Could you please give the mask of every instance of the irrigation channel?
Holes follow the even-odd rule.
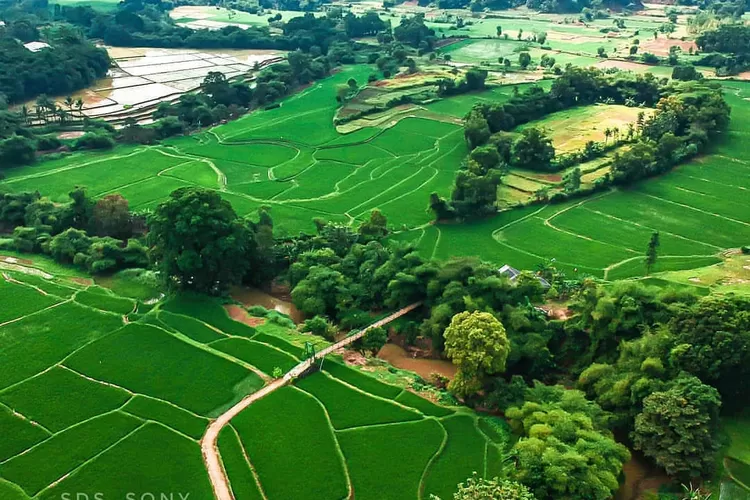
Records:
[[[361,338],[371,329],[383,326],[421,306],[423,302],[417,302],[401,309],[396,312],[337,342],[316,353],[312,356],[302,361],[283,376],[256,392],[247,396],[211,423],[201,441],[201,447],[204,461],[217,500],[234,500],[234,496],[229,485],[228,479],[219,454],[217,444],[219,433],[232,419],[251,404],[309,372],[316,363],[332,352],[348,345]]]

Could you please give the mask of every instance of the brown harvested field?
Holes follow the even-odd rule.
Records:
[[[648,70],[651,66],[644,64],[627,61],[623,61],[611,59],[607,59],[600,62],[595,65],[596,68],[601,69],[615,68],[623,70],[644,71]]]
[[[694,51],[698,50],[697,46],[694,41],[684,41],[677,39],[658,38],[657,40],[650,39],[642,41],[640,44],[639,52],[642,53],[648,52],[658,56],[668,56],[669,54],[670,47],[675,46],[679,47],[684,53],[688,53],[691,47]]]
[[[239,306],[235,305],[225,305],[225,309],[229,315],[233,320],[238,321],[252,327],[256,327],[265,323],[265,318],[261,318],[250,316],[246,310]]]

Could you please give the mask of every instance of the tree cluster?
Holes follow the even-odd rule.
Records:
[[[110,63],[106,50],[97,47],[83,38],[74,30],[66,30],[64,35],[58,33],[43,37],[38,32],[34,23],[27,20],[11,21],[8,26],[0,28],[0,95],[4,94],[11,103],[34,98],[40,94],[61,95],[71,93],[87,86],[107,73]],[[40,40],[48,43],[50,47],[33,52],[24,47],[21,42],[29,42]],[[20,43],[16,38],[22,26],[31,32],[23,36]]]
[[[13,231],[9,246],[19,252],[48,254],[58,262],[75,265],[95,275],[130,267],[146,267],[148,263],[146,248],[138,239],[131,238],[136,217],[130,213],[127,200],[118,195],[108,195],[95,202],[87,196],[85,189],[78,188],[70,193],[70,202],[62,204],[55,203],[37,193],[6,193],[0,195],[0,227],[6,232]]]

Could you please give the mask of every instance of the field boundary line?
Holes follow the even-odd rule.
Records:
[[[390,199],[381,205],[379,204],[378,208],[386,207],[387,205],[407,196],[409,196],[417,192],[423,188],[427,184],[431,182],[438,175],[439,171],[433,167],[429,166],[424,166],[419,169],[432,169],[433,173],[427,180],[412,190]],[[359,213],[354,216],[355,218],[367,213],[369,211],[365,209],[365,210]]]
[[[121,155],[116,155],[108,156],[80,164],[64,166],[44,172],[34,173],[23,176],[9,178],[2,181],[7,184],[10,184],[14,182],[38,178],[80,168],[83,168],[93,164],[100,163],[106,161],[125,158],[149,151],[151,148],[140,147],[130,153]]]
[[[556,226],[549,222],[549,219],[542,219],[545,227],[548,227],[555,231],[588,241],[612,247],[621,250],[632,253],[640,253],[635,250],[631,248],[618,245],[576,233]]]
[[[143,428],[149,423],[143,419],[133,416],[142,422],[142,424],[102,450],[93,456],[72,469],[56,480],[45,487],[34,495],[34,498],[38,498],[41,494],[57,485],[65,479],[95,460],[112,448],[121,442],[130,437]]]
[[[343,213],[351,217],[350,211],[351,212],[358,208],[371,202],[375,199],[383,195],[396,188],[400,185],[418,175],[423,169],[429,167],[421,167],[412,174],[405,178],[401,180],[387,189],[370,198],[355,206],[350,208]]]
[[[510,222],[505,224],[502,226],[492,231],[491,237],[497,241],[499,241],[496,236],[496,235],[509,227],[522,222],[526,220],[535,216],[547,208],[547,205],[542,206],[542,207],[535,211]]]
[[[139,394],[128,389],[109,382],[98,380],[77,371],[61,363],[54,365],[68,371],[89,381],[103,385],[122,390],[128,393],[132,397]]]
[[[447,446],[448,440],[448,433],[439,418],[431,417],[427,417],[435,420],[442,430],[444,435],[441,444],[431,458],[426,463],[419,481],[417,494],[418,500],[422,500],[424,497],[424,490],[426,486],[426,481],[429,471],[434,463],[444,451]]]
[[[720,182],[710,179],[682,172],[682,175],[689,178],[705,182],[719,186],[729,187],[732,188],[744,191],[746,191],[749,189],[747,187],[724,183]]]
[[[322,409],[326,418],[329,430],[333,439],[342,467],[344,471],[348,489],[348,493],[347,498],[351,499],[354,498],[354,487],[343,450],[341,448],[340,443],[336,434],[338,432],[334,427],[329,413],[322,401],[313,394],[298,387],[295,388],[312,398]]]
[[[510,249],[539,259],[543,262],[546,258],[521,248],[515,247],[506,243],[495,238],[495,240],[497,243]],[[565,265],[571,266],[580,269],[594,271],[603,271],[605,268],[599,268],[572,263],[556,259],[556,262]]]
[[[670,200],[646,193],[639,192],[641,195],[671,204],[690,209],[704,214],[713,216],[722,219],[750,227],[750,223],[746,222],[719,214],[718,214],[694,207],[693,206],[681,203]]]
[[[441,239],[442,235],[442,231],[440,229],[437,225],[433,226],[435,227],[438,233],[431,255],[431,259],[434,259],[437,253]]]
[[[696,255],[660,255],[659,259],[675,260],[680,259],[687,259],[708,258],[713,257],[718,258],[718,254],[711,254],[707,255],[700,254]],[[604,279],[607,279],[608,272],[628,263],[640,259],[645,259],[645,255],[641,255],[622,260],[612,264],[603,269],[604,271]],[[644,278],[647,276],[643,276],[639,278]],[[684,269],[687,270],[694,268]]]
[[[381,400],[385,402],[391,403],[402,408],[424,416],[424,414],[415,408],[407,406],[393,399],[389,399],[375,394],[370,393],[343,380],[337,378],[325,371],[325,367],[322,371],[323,371],[326,376],[331,379],[341,383],[362,394],[377,400]],[[403,420],[405,421],[393,422],[394,423],[409,422],[413,420]],[[375,426],[379,424],[371,424]],[[361,426],[365,428],[369,426]]]
[[[622,218],[599,210],[586,207],[581,207],[584,209],[600,215],[609,218],[628,224],[643,228],[652,231],[656,231],[656,229],[631,220]],[[659,230],[659,233],[664,234],[687,241],[714,248],[720,251],[725,248],[705,242],[686,237],[669,231]]]
[[[268,498],[255,468],[251,461],[244,445],[239,434],[231,423],[227,425],[232,431],[236,438],[242,452],[244,458],[253,476],[255,482],[263,499],[268,500]],[[230,482],[230,488],[231,486],[231,480]]]
[[[10,458],[0,461],[0,465],[5,463],[17,457],[25,454],[58,435],[87,423],[97,418],[116,413],[121,412],[121,409],[128,403],[126,402],[119,407],[90,417],[75,423],[62,430],[53,433],[45,439],[31,446],[25,450],[17,454]],[[139,417],[134,417],[141,421],[145,420]]]
[[[66,303],[74,302],[72,298],[71,299],[67,299],[44,308],[25,315],[2,323],[0,323],[0,328],[35,315],[44,312],[48,310],[59,306]]]
[[[13,415],[13,416],[45,431],[48,435],[43,441],[57,434],[50,430],[45,426],[21,413],[16,410],[12,407],[5,403],[0,400],[0,406],[4,407],[10,411]],[[1,461],[0,460],[0,464],[5,462],[17,455],[13,456]],[[18,453],[21,454],[22,452]]]
[[[175,338],[201,350],[208,353],[224,359],[240,366],[257,375],[265,382],[269,381],[270,377],[253,365],[231,355],[218,350],[197,341],[178,331],[171,332],[157,325],[150,324],[148,325],[158,329]]]
[[[244,398],[215,419],[208,427],[200,443],[205,465],[217,500],[235,500],[229,486],[228,477],[218,450],[218,435],[224,426],[229,424],[232,419],[254,402],[282,387],[287,385],[313,367],[316,362],[336,350],[350,344],[364,336],[369,330],[386,324],[408,313],[422,305],[421,301],[405,307],[371,324],[359,331],[319,351],[312,357],[302,361],[283,376]]]

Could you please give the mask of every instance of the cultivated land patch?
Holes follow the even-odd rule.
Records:
[[[617,128],[621,136],[625,136],[628,124],[635,124],[638,114],[643,112],[646,118],[650,115],[652,110],[646,108],[630,107],[622,105],[614,105],[598,104],[598,105],[578,107],[554,113],[544,118],[527,123],[518,128],[520,130],[531,127],[541,128],[549,135],[557,154],[581,150],[588,141],[601,142],[615,138],[605,136],[605,130]]]

